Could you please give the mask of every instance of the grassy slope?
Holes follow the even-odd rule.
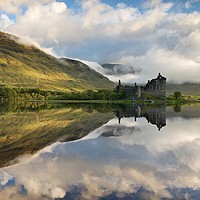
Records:
[[[99,127],[105,123],[109,120],[114,117],[112,111],[110,111],[103,113],[93,110],[87,111],[89,110],[81,108],[74,109],[69,107],[65,107],[67,108],[44,110],[37,112],[26,112],[18,113],[14,112],[5,113],[1,113],[0,120],[0,167],[7,165],[11,161],[19,156],[26,154],[33,153],[50,144],[60,139],[67,141],[76,140],[86,135],[91,131]]]
[[[193,96],[200,96],[200,84],[196,83],[192,83],[176,84],[168,83],[167,86],[167,95],[171,95],[172,94],[176,91],[180,91],[183,95],[187,95],[188,97],[188,95]]]
[[[90,89],[111,89],[114,87],[114,83],[113,83],[103,76],[95,71],[91,69],[86,65],[80,62],[67,59],[66,58],[64,62],[45,53],[37,48],[33,46],[28,46],[21,43],[19,38],[0,32],[0,85],[7,85],[13,87],[25,87],[46,89],[50,90],[69,91],[80,91]]]

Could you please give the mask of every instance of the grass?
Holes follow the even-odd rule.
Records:
[[[192,103],[199,103],[200,101],[200,96],[185,96],[187,95],[183,96],[183,94],[180,98],[176,99],[171,95],[167,97],[166,100],[166,104],[169,105],[183,104]]]
[[[115,85],[105,77],[95,71],[91,69],[86,65],[80,62],[67,59],[60,60],[47,54],[42,51],[31,45],[27,46],[18,42],[19,38],[0,32],[0,84],[6,85],[12,87],[18,87],[39,88],[47,90],[61,91],[65,92],[74,91],[82,91],[88,89],[112,89]]]
[[[185,96],[198,96],[200,99],[200,83],[185,83],[179,84],[167,83],[167,96],[172,95],[175,91],[179,91]]]

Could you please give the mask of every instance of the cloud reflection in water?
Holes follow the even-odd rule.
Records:
[[[140,117],[137,121],[132,117],[128,118],[122,118],[120,125],[117,118],[111,120],[106,124],[94,131],[84,138],[75,142],[61,143],[57,143],[45,148],[32,157],[27,159],[16,165],[1,169],[0,177],[1,185],[0,196],[5,199],[50,199],[61,198],[72,199],[76,197],[79,199],[102,199],[99,197],[113,197],[120,199],[129,194],[130,199],[134,197],[140,199],[155,199],[170,198],[185,199],[189,199],[194,190],[198,193],[200,182],[199,174],[200,170],[200,157],[198,156],[200,151],[200,134],[199,130],[200,118],[191,119],[175,118],[171,118],[167,120],[167,127],[158,132],[156,127],[146,123],[146,119]],[[6,174],[8,181],[15,179],[15,186],[2,187],[6,179]],[[178,188],[182,192],[177,194],[174,188]],[[192,192],[187,192],[186,188],[190,188]]]

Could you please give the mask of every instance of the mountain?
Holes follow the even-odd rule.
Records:
[[[38,48],[30,44],[26,44],[23,40],[15,36],[6,33],[0,32],[0,85],[4,85],[12,87],[41,88],[40,89],[63,91],[67,92],[70,91],[81,91],[91,89],[112,89],[116,85],[105,77],[89,67],[83,63],[79,61],[64,58],[58,59],[52,56],[47,54]]]
[[[134,74],[140,71],[133,69],[133,67],[127,65],[119,64],[114,64],[106,63],[104,64],[100,65],[104,68],[106,76],[107,75],[119,75]]]
[[[196,96],[200,96],[200,83],[185,83],[179,84],[171,83],[167,83],[167,95],[171,95],[172,94],[176,91],[180,91],[183,95]]]

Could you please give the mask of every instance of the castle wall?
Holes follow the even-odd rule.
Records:
[[[155,79],[153,79],[147,83],[145,87],[144,86],[142,92],[148,94],[155,96],[164,97],[166,96],[166,78],[165,78],[160,75]]]
[[[120,81],[119,80],[119,84],[116,88],[116,92],[118,93],[123,90],[125,91],[127,97],[131,98],[132,100],[137,99],[146,94],[148,94],[154,96],[162,97],[166,97],[166,78],[164,77],[159,73],[158,77],[155,79],[153,79],[146,84],[146,85],[142,87],[143,86],[137,86],[135,83],[135,86],[122,86]]]
[[[132,100],[137,99],[141,96],[141,87],[139,86],[125,86],[124,89],[127,97],[130,97]]]

